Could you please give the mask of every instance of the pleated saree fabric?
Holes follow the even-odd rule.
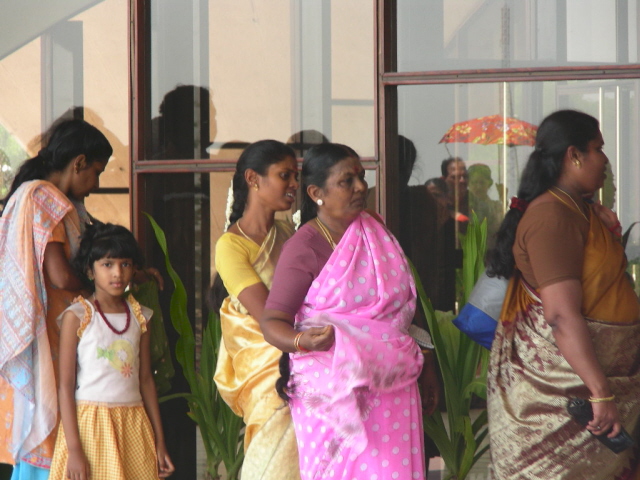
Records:
[[[265,341],[257,320],[250,315],[232,291],[241,290],[246,287],[233,288],[230,284],[243,285],[248,281],[244,278],[230,278],[235,272],[225,275],[224,263],[231,260],[230,256],[237,255],[232,249],[223,249],[216,245],[216,265],[231,295],[224,300],[220,312],[223,340],[221,344],[214,380],[222,397],[235,413],[243,418],[246,425],[245,434],[245,458],[242,469],[242,480],[299,480],[297,446],[289,409],[278,395],[275,388],[276,380],[280,377],[279,362],[282,352]],[[249,252],[251,268],[256,276],[270,289],[276,264],[284,243],[293,233],[292,224],[277,220],[261,245],[250,245],[251,241],[230,233],[225,233],[218,242],[242,242]]]
[[[617,455],[609,450],[569,416],[566,409],[568,400],[573,397],[588,398],[591,394],[557,348],[551,328],[546,322],[539,294],[516,273],[510,283],[492,348],[488,382],[488,404],[491,446],[492,478],[503,480],[533,479],[610,480],[638,479],[638,450],[633,448]],[[609,382],[623,425],[636,441],[640,441],[640,329],[638,300],[625,273],[626,261],[623,247],[591,211],[589,230],[585,247],[582,277],[583,300],[582,309],[594,344],[596,356]]]
[[[0,461],[10,463],[21,461],[46,470],[50,467],[57,428],[57,388],[56,384],[59,331],[55,319],[71,302],[78,293],[53,288],[46,279],[43,267],[45,249],[50,242],[62,242],[67,258],[72,256],[79,246],[80,224],[78,214],[70,200],[51,183],[43,180],[24,182],[11,197],[0,219],[0,373],[0,415],[3,420],[0,425]]]
[[[296,317],[296,328],[300,330],[332,324],[336,341],[329,351],[292,354],[290,364],[292,377],[288,386],[299,449],[301,477],[305,479],[424,479],[424,464],[422,414],[417,381],[423,362],[422,352],[408,332],[415,310],[416,300],[415,285],[402,250],[396,240],[384,226],[367,213],[362,213],[349,226],[333,253],[313,283]]]

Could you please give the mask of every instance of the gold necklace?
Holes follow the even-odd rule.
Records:
[[[316,216],[315,220],[321,232],[330,245],[333,251],[336,247],[336,244],[331,235],[328,229],[320,219]]]
[[[583,211],[578,205],[570,194],[566,192],[562,189],[556,186],[555,186],[551,188],[555,188],[567,196],[572,202],[575,206],[578,211],[587,222],[589,222],[589,220]],[[550,189],[548,191],[555,197],[565,205],[570,207],[571,206],[567,203]]]
[[[240,218],[236,223],[236,225],[241,234],[247,239],[255,243],[254,240],[249,237],[242,229],[240,225]]]

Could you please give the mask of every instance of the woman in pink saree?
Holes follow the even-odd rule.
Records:
[[[416,306],[415,285],[405,257],[397,241],[380,221],[364,210],[367,187],[359,157],[351,148],[337,144],[321,144],[308,150],[302,167],[303,187],[302,221],[307,221],[285,245],[275,272],[272,288],[260,323],[266,340],[292,356],[284,355],[281,364],[282,375],[278,387],[288,398],[296,431],[302,479],[346,478],[373,479],[425,479],[423,447],[422,406],[429,413],[437,404],[437,387],[432,361],[424,368],[425,402],[421,403],[418,383],[426,356],[409,333]]]

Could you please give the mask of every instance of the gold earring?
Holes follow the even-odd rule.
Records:
[[[581,168],[582,164],[581,163],[578,159],[574,159],[573,162],[574,166],[578,168]]]
[[[257,183],[254,183],[253,187],[255,191],[258,191],[259,189],[259,187]]]

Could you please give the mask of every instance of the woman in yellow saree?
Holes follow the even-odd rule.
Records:
[[[293,233],[293,227],[289,222],[275,220],[275,212],[290,210],[298,185],[298,172],[295,154],[291,148],[275,140],[263,140],[249,145],[239,158],[233,181],[233,205],[229,220],[231,225],[216,243],[215,265],[219,277],[228,293],[221,295],[214,284],[214,300],[226,296],[220,307],[220,317],[223,335],[214,379],[222,397],[235,413],[243,418],[246,425],[244,442],[245,456],[242,471],[242,480],[299,480],[297,445],[289,409],[276,393],[275,384],[280,375],[279,371],[280,351],[265,341],[258,323],[271,285],[274,269],[284,243]]]
[[[534,478],[579,480],[638,479],[638,450],[631,448],[617,455],[595,439],[594,435],[616,436],[623,426],[638,443],[640,436],[640,329],[638,300],[625,273],[626,259],[619,238],[619,223],[612,212],[582,200],[602,187],[608,160],[602,149],[604,144],[597,120],[583,113],[565,110],[553,113],[542,122],[537,133],[536,146],[523,173],[518,193],[498,233],[496,246],[490,255],[489,274],[511,278],[491,353],[488,384],[488,401],[491,448],[491,474],[494,479],[529,479]],[[568,400],[574,397],[589,399],[594,416],[585,428],[573,420],[567,412]]]

